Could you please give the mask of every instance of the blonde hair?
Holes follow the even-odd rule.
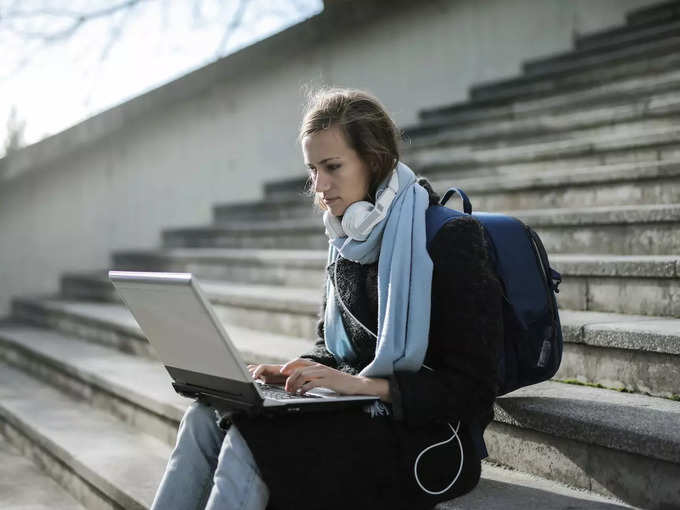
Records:
[[[367,200],[374,203],[378,185],[384,180],[395,167],[399,157],[399,147],[402,139],[400,132],[378,99],[368,92],[356,89],[332,87],[323,87],[308,92],[306,103],[298,137],[298,144],[305,137],[323,130],[338,127],[348,146],[352,148],[367,165],[371,174],[368,191]],[[318,194],[314,193],[314,183],[311,175],[305,187],[305,194],[314,196],[314,206],[321,211],[326,209]]]

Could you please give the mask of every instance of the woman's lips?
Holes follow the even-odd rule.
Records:
[[[328,205],[334,202],[340,198],[338,197],[330,199],[323,199],[324,203]]]

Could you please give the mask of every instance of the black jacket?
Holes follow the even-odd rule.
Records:
[[[429,253],[434,263],[429,341],[424,365],[418,372],[398,371],[389,378],[392,416],[371,418],[361,410],[269,418],[234,417],[234,421],[249,445],[271,491],[270,509],[305,508],[431,508],[436,504],[471,490],[479,480],[479,452],[469,433],[468,424],[476,420],[483,430],[493,418],[493,402],[497,391],[496,354],[502,343],[502,290],[488,259],[482,227],[476,219],[466,216],[451,220],[441,228],[429,246]],[[431,444],[448,439],[452,435],[448,423],[455,426],[459,418],[463,424],[461,434],[466,460],[461,478],[452,489],[438,496],[425,494],[416,483],[412,466],[418,453]],[[375,333],[377,329],[377,263],[362,265],[340,258],[338,262],[338,292],[354,316]],[[341,310],[342,320],[358,358],[354,364],[340,363],[326,350],[323,338],[325,293],[318,324],[318,338],[313,349],[301,356],[353,374],[357,373],[373,359],[376,339],[366,332]],[[455,441],[424,454],[418,465],[419,480],[430,490],[444,489],[454,477],[458,466],[458,445]],[[311,479],[318,491],[296,486]],[[439,199],[427,185],[431,205]],[[349,494],[357,494],[350,502],[346,499]]]

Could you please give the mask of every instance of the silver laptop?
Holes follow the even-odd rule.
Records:
[[[184,396],[202,398],[221,409],[243,409],[255,414],[265,411],[301,412],[326,410],[368,403],[380,397],[359,395],[345,396],[327,388],[314,388],[301,395],[289,394],[282,386],[266,384],[252,377],[238,350],[234,346],[221,322],[217,318],[194,276],[189,273],[109,271],[108,275],[119,295],[131,312],[172,378],[175,390]]]

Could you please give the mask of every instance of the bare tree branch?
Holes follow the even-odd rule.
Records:
[[[15,105],[13,105],[10,112],[7,122],[7,132],[4,144],[4,155],[6,155],[21,148],[24,144],[24,133],[26,122],[20,119]]]
[[[115,18],[118,13],[125,13],[119,22],[112,21],[109,30],[109,37],[100,53],[98,67],[109,55],[112,49],[122,36],[133,12],[142,4],[148,4],[157,0],[103,0],[111,5],[89,10],[80,10],[68,7],[56,8],[51,6],[32,9],[27,7],[28,3],[20,0],[14,0],[9,7],[3,8],[0,4],[0,36],[4,32],[26,43],[18,54],[18,63],[3,76],[0,76],[0,80],[5,80],[22,71],[41,53],[56,43],[68,41],[76,36],[86,24],[98,19]],[[252,0],[213,0],[219,5],[230,6],[236,3],[236,8],[230,16],[220,42],[215,51],[215,56],[219,58],[224,54],[231,38],[244,23],[246,16],[257,6],[259,16],[271,15],[281,18],[291,16],[291,9],[297,15],[309,6],[307,0],[287,0],[283,2],[256,2]],[[204,19],[204,0],[193,0],[192,16],[202,27]],[[161,0],[163,9],[163,21],[164,31],[167,24],[168,4],[172,4],[172,0]],[[54,4],[68,4],[67,0],[54,0]],[[215,22],[211,19],[205,21]]]
[[[118,12],[130,9],[144,2],[155,1],[153,0],[127,0],[108,7],[97,10],[86,12],[73,11],[66,9],[38,9],[30,11],[13,11],[0,15],[0,21],[9,20],[14,20],[22,18],[51,17],[72,18],[72,23],[66,29],[51,33],[17,30],[12,27],[7,27],[22,37],[28,39],[37,39],[49,43],[70,38],[83,26],[87,23],[99,18],[108,17]]]
[[[247,8],[251,1],[252,0],[239,0],[239,3],[235,12],[223,35],[222,39],[219,44],[216,51],[217,56],[221,56],[226,45],[233,33],[241,24]]]

